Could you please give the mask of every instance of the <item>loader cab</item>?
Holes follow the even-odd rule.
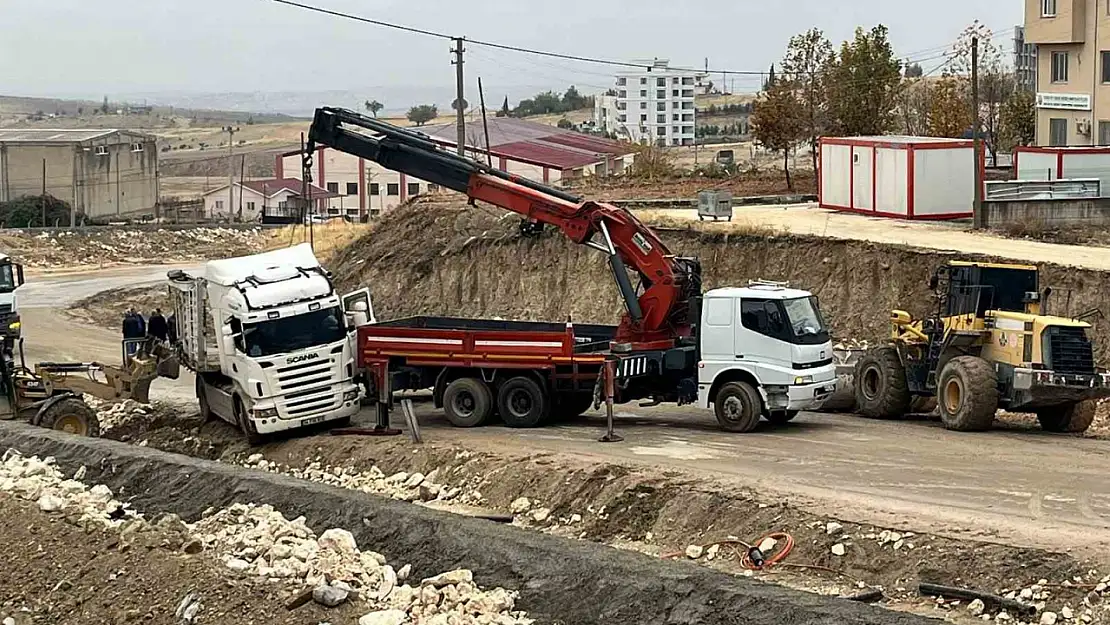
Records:
[[[943,288],[941,307],[942,315],[947,317],[972,314],[977,318],[983,318],[988,310],[1033,314],[1040,314],[1041,302],[1038,271],[1035,266],[1024,265],[954,261],[939,268],[930,282],[930,287],[934,289]]]

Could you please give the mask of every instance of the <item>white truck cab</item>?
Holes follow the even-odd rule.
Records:
[[[18,326],[12,328],[10,325],[19,321],[16,290],[24,284],[24,274],[22,265],[12,262],[11,258],[4,254],[0,254],[0,335],[5,335],[10,332],[18,333]]]
[[[816,410],[836,389],[836,380],[830,336],[815,297],[807,291],[789,288],[785,283],[754,282],[747,287],[712,290],[704,294],[700,327],[700,359],[698,365],[698,401],[702,408],[713,408],[722,427],[731,431],[749,431],[755,428],[761,416],[773,422],[786,422],[803,410]]]
[[[356,383],[352,316],[366,323],[374,320],[366,289],[341,297],[334,290],[329,273],[322,268],[307,244],[251,256],[207,262],[202,279],[179,272],[171,272],[170,281],[182,363],[197,372],[197,395],[202,413],[215,415],[241,428],[249,438],[324,422],[348,419],[359,411],[360,390]],[[344,308],[356,309],[349,315]]]

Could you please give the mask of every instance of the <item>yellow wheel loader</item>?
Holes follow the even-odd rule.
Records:
[[[892,334],[889,344],[868,350],[855,364],[855,393],[858,413],[871,418],[898,418],[909,412],[914,398],[935,397],[944,427],[960,431],[981,431],[991,428],[997,409],[1035,413],[1043,429],[1054,432],[1085,432],[1094,418],[1096,399],[1110,397],[1110,373],[1095,367],[1089,324],[1081,319],[1046,314],[1051,289],[1040,292],[1037,267],[1024,265],[953,261],[939,268],[929,283],[937,295],[938,306],[934,316],[917,320],[901,309],[891,312]]]
[[[95,412],[83,399],[84,393],[106,400],[132,399],[141,403],[149,403],[149,388],[152,381],[161,376],[177,379],[179,372],[177,357],[169,346],[152,341],[138,340],[124,341],[122,353],[123,366],[118,368],[93,362],[57,363],[47,362],[35,364],[32,370],[23,363],[20,323],[17,319],[0,332],[0,408],[0,420],[24,419],[35,425],[79,435],[95,437],[99,435],[99,423]],[[14,350],[17,342],[19,346],[19,360],[17,364]]]

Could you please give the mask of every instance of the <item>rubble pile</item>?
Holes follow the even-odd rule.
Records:
[[[365,472],[348,467],[325,466],[316,460],[302,468],[294,468],[265,460],[262,454],[253,454],[240,463],[244,467],[288,475],[296,478],[409,502],[432,501],[449,502],[468,505],[479,505],[483,500],[481,493],[476,490],[465,491],[458,487],[451,487],[437,483],[438,469],[428,474],[400,472],[387,476],[375,465]]]
[[[96,413],[102,433],[131,425],[138,421],[150,421],[153,417],[153,410],[151,406],[129,399],[121,401],[108,401],[87,394],[83,396],[84,400]]]
[[[99,228],[87,230],[67,230],[32,234],[16,231],[3,233],[2,242],[10,255],[18,259],[26,266],[47,268],[115,263],[138,263],[145,264],[179,262],[224,257],[234,254],[254,253],[263,249],[266,238],[261,228],[238,229],[228,228],[198,227],[178,230],[160,229],[154,230],[119,228]]]
[[[152,524],[117,500],[106,485],[89,486],[80,481],[86,473],[83,467],[68,480],[50,458],[25,457],[11,448],[0,459],[0,491],[36,503],[42,512],[64,514],[68,520],[88,529],[96,527],[119,530],[119,548],[136,545],[207,555],[219,561],[233,575],[257,583],[283,583],[294,591],[308,586],[312,601],[330,607],[357,600],[369,611],[359,619],[359,625],[399,625],[406,622],[433,625],[530,625],[534,621],[514,608],[518,593],[499,587],[484,591],[475,584],[472,570],[459,569],[410,583],[411,565],[394,569],[380,553],[360,549],[351,532],[333,527],[316,536],[302,516],[290,521],[270,505],[236,504],[222,510],[209,510],[194,524],[183,523],[175,514],[164,515]]]

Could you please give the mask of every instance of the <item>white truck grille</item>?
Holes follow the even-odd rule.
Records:
[[[338,408],[342,403],[341,385],[336,382],[334,359],[329,358],[284,366],[276,370],[276,401],[280,416],[284,418],[303,418]]]

